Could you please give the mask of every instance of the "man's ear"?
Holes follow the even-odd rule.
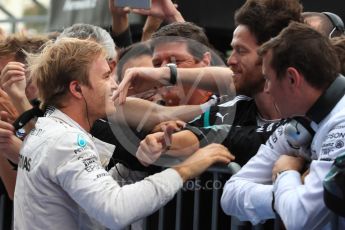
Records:
[[[203,55],[203,57],[201,61],[202,62],[203,62],[205,66],[209,66],[211,65],[211,61],[212,57],[211,53],[207,51],[207,53],[206,51]]]
[[[78,81],[71,81],[69,85],[69,90],[71,94],[75,97],[78,97],[76,98],[81,99],[83,97],[82,92],[80,87],[80,83],[79,85]]]
[[[286,75],[288,82],[289,83],[291,87],[298,88],[300,88],[302,83],[302,79],[303,77],[299,71],[296,68],[292,67],[288,67],[286,71]]]
[[[117,64],[116,60],[109,60],[108,63],[111,73],[113,73],[115,69]]]

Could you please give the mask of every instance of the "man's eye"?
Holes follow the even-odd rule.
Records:
[[[237,52],[241,54],[241,53],[245,53],[247,51],[243,48],[237,48]]]

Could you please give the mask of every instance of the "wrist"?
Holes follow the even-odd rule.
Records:
[[[209,108],[213,106],[217,103],[217,99],[213,98],[204,103],[200,105],[200,109],[202,110],[202,113],[204,113],[209,110]]]
[[[166,20],[168,23],[179,22],[183,22],[185,21],[180,12],[176,12],[176,13],[166,18]]]
[[[182,179],[183,183],[189,179],[189,175],[186,169],[182,166],[179,167],[177,166],[171,168],[173,169],[178,172],[178,173]]]
[[[169,83],[172,85],[176,85],[177,81],[177,68],[176,64],[173,63],[169,63],[165,65],[168,67],[169,67],[169,74],[170,72]]]
[[[129,25],[127,16],[125,17],[121,17],[114,19],[113,18],[112,27],[112,31],[113,35],[117,36],[121,34],[128,29]]]
[[[23,113],[28,110],[32,108],[32,106],[28,100],[27,101],[25,94],[23,97],[19,97],[19,98],[13,100],[15,106],[19,114]],[[23,99],[24,98],[26,99]]]

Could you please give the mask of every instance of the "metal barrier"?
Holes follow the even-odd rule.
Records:
[[[228,167],[210,167],[206,172],[199,177],[193,180],[187,181],[182,189],[177,194],[174,199],[165,206],[152,215],[145,219],[143,229],[146,230],[178,230],[191,229],[196,230],[200,229],[223,230],[247,230],[252,229],[256,230],[263,229],[271,229],[273,230],[280,229],[281,226],[273,220],[266,221],[267,223],[254,226],[249,222],[243,222],[232,216],[227,216],[220,207],[220,199],[223,187],[226,182],[231,176],[233,172]],[[192,199],[189,199],[192,191],[193,194]]]
[[[231,229],[231,217],[226,215],[222,210],[220,206],[220,199],[225,182],[231,177],[231,171],[226,167],[218,167],[210,167],[206,172],[196,179],[187,181],[182,189],[177,194],[174,199],[165,206],[149,217],[145,221],[146,223],[143,229],[171,230],[190,229],[196,230],[201,229],[209,229],[213,230],[226,229]]]

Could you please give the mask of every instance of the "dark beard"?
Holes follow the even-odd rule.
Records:
[[[241,87],[236,84],[236,81],[234,82],[236,90],[236,95],[244,95],[250,97],[252,97],[258,93],[262,92],[264,89],[265,83],[265,79],[262,78],[262,80],[258,81],[255,83],[249,84],[251,85],[246,85],[246,87],[243,87],[243,84]]]

